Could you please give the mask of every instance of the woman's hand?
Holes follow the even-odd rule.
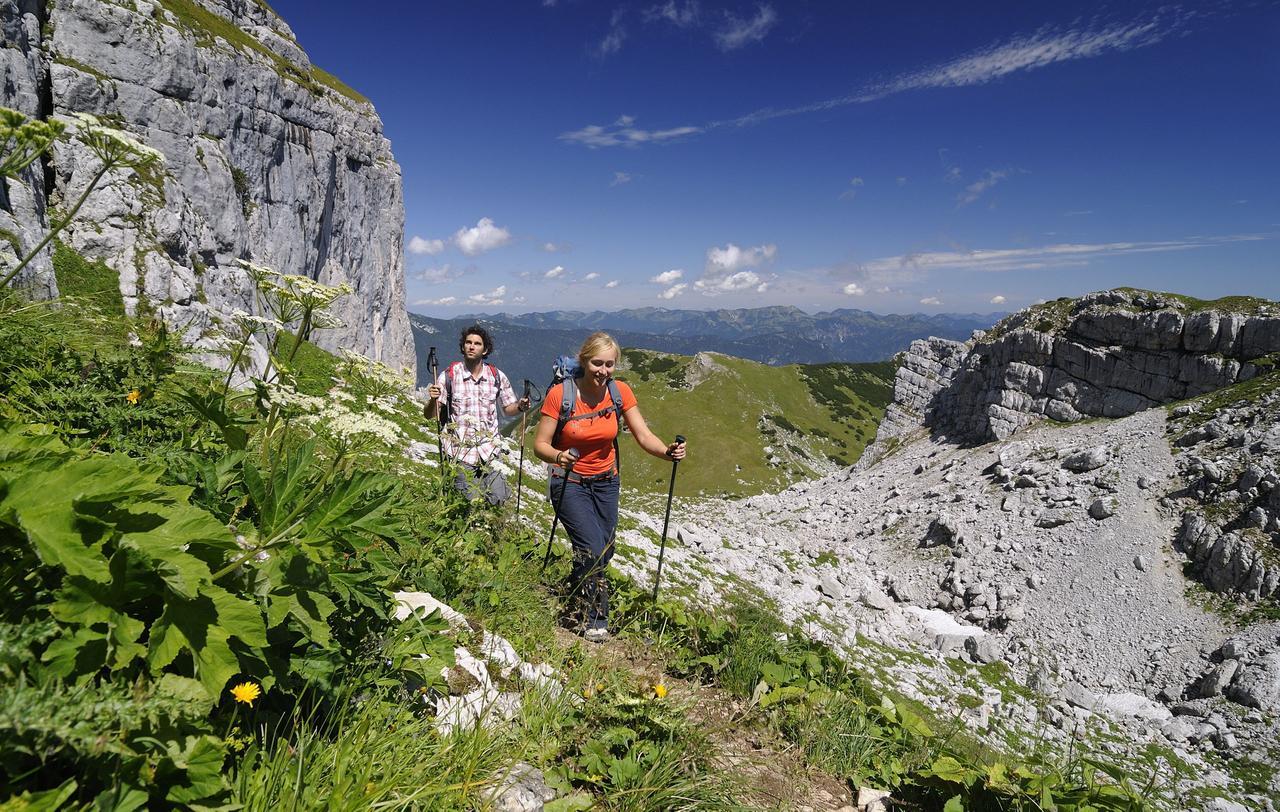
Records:
[[[682,439],[668,445],[665,454],[668,458],[677,461],[682,460],[686,454],[686,442]]]

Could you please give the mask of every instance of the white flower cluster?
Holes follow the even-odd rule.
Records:
[[[347,283],[342,283],[336,286],[325,285],[302,275],[279,275],[275,283],[282,291],[287,293],[300,302],[318,309],[327,307],[344,295],[352,294],[353,290]]]
[[[376,413],[354,411],[346,405],[354,399],[340,387],[336,387],[325,397],[316,397],[302,393],[285,383],[274,382],[266,384],[269,400],[281,408],[283,413],[294,418],[317,434],[344,446],[361,445],[371,441],[389,446],[398,446],[404,438],[402,431],[395,423]]]
[[[385,364],[371,360],[360,354],[344,348],[341,352],[343,357],[342,373],[351,388],[369,393],[373,396],[380,398],[407,392],[414,386],[415,380],[411,372],[406,368],[397,371]],[[388,408],[395,409],[395,403],[393,398]]]
[[[281,381],[265,382],[268,393],[268,397],[271,402],[281,407],[285,413],[306,416],[313,416],[319,413],[328,405],[328,401],[324,398],[312,396],[298,391],[293,387]]]
[[[393,422],[376,414],[368,412],[356,413],[337,403],[328,402],[319,413],[306,420],[317,433],[325,435],[349,445],[374,440],[388,446],[398,446],[403,439],[403,433]]]
[[[263,333],[268,335],[275,331],[285,329],[285,325],[277,319],[251,314],[237,308],[231,314],[233,321],[243,330],[249,333]]]

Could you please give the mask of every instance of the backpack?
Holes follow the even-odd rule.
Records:
[[[553,378],[547,389],[548,393],[556,383],[562,384],[562,396],[555,430],[550,444],[554,447],[558,445],[564,425],[570,421],[606,415],[614,411],[620,436],[624,424],[621,396],[616,383],[611,376],[607,381],[607,390],[611,401],[610,405],[592,412],[579,415],[571,415],[577,396],[576,379],[582,377],[584,371],[574,356],[560,355],[553,364]],[[621,467],[619,443],[616,434],[613,443],[615,455],[615,465],[620,473]]]
[[[453,399],[453,380],[455,372],[464,365],[462,361],[455,361],[448,366],[445,377],[446,405],[441,407],[440,422],[442,426],[450,422]],[[499,374],[497,368],[489,362],[483,362],[483,366],[487,367],[495,382],[500,396],[501,390]]]

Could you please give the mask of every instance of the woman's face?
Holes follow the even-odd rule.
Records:
[[[617,360],[617,352],[612,350],[606,350],[589,358],[585,370],[586,375],[597,385],[603,385],[612,374]]]

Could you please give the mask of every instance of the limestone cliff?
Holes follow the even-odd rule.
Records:
[[[1128,289],[1117,289],[1048,303],[1023,310],[964,343],[935,338],[913,342],[903,356],[895,381],[895,396],[876,438],[882,451],[887,441],[925,427],[954,441],[977,442],[1002,439],[1043,417],[1067,423],[1090,417],[1123,417],[1156,405],[1204,394],[1251,378],[1275,365],[1269,356],[1280,351],[1280,304],[1241,297],[1210,302]]]
[[[393,365],[414,366],[412,338],[405,310],[402,249],[403,207],[400,171],[376,113],[368,101],[311,64],[282,19],[257,0],[0,0],[6,48],[0,55],[0,103],[40,116],[91,113],[164,153],[164,170],[145,176],[125,171],[108,176],[61,238],[85,257],[104,260],[117,271],[128,309],[144,303],[198,346],[205,345],[220,316],[237,309],[252,310],[252,285],[234,261],[239,258],[334,285],[346,281],[354,290],[341,314],[347,326],[319,333],[321,346],[350,348]],[[93,163],[78,141],[62,141],[47,162],[6,191],[0,225],[30,247],[47,228],[46,199],[55,206],[82,191]],[[47,296],[57,292],[48,257],[29,267],[21,282]]]

